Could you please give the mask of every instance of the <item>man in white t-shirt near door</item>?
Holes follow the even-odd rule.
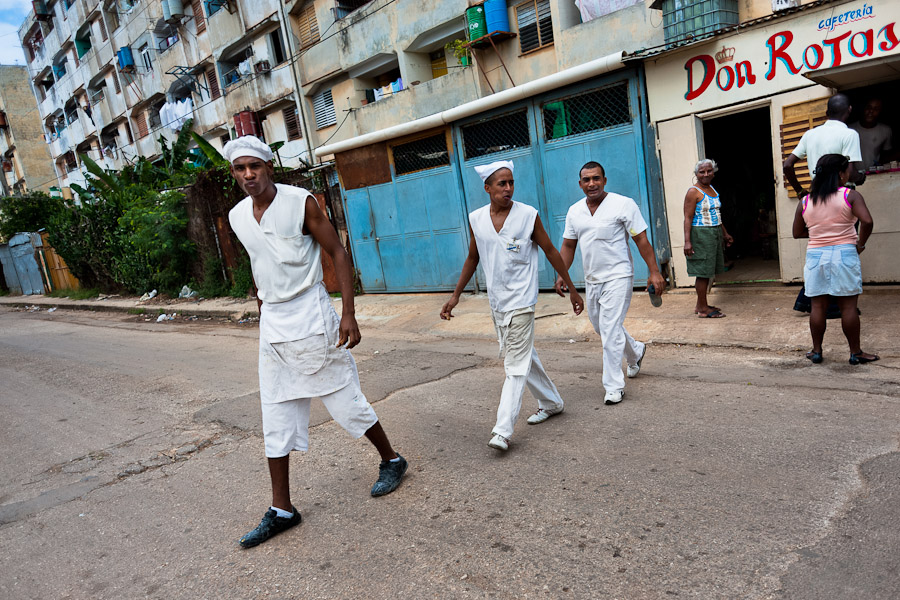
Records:
[[[661,294],[665,288],[665,281],[658,268],[655,253],[646,235],[647,225],[633,199],[604,190],[607,182],[604,168],[598,162],[590,161],[579,170],[579,185],[586,196],[568,209],[560,254],[567,269],[573,264],[576,249],[580,241],[586,291],[588,317],[602,340],[603,366],[602,380],[605,390],[604,402],[609,405],[621,402],[624,397],[625,380],[622,370],[622,359],[626,360],[628,378],[635,377],[639,373],[646,350],[646,344],[636,341],[624,328],[624,320],[632,298],[634,269],[628,239],[633,239],[649,270],[648,286],[653,285],[655,294]],[[556,291],[561,295],[571,287],[561,277],[556,280]]]
[[[223,150],[237,184],[249,195],[228,212],[230,225],[248,253],[260,311],[259,379],[264,441],[272,487],[272,504],[257,527],[238,540],[241,546],[249,549],[302,522],[300,512],[292,505],[289,481],[290,452],[308,450],[310,400],[319,397],[335,421],[356,439],[365,435],[381,455],[378,479],[371,491],[371,496],[382,496],[395,490],[407,469],[407,461],[394,451],[371,405],[360,389],[357,367],[349,349],[358,344],[361,337],[355,317],[351,262],[337,234],[311,194],[306,189],[273,183],[273,154],[268,145],[251,135],[228,141]],[[321,250],[331,255],[341,289],[342,317],[338,317],[322,282]]]
[[[470,247],[456,289],[441,310],[441,319],[449,320],[461,294],[481,261],[485,276],[492,317],[504,358],[505,377],[495,425],[488,445],[496,450],[507,451],[520,409],[525,386],[538,401],[539,409],[527,419],[533,426],[563,412],[564,403],[556,387],[547,375],[534,347],[534,324],[539,272],[537,246],[541,248],[554,268],[569,286],[569,298],[576,315],[582,313],[583,300],[575,290],[560,256],[546,232],[535,208],[512,200],[514,190],[513,167],[512,161],[498,161],[487,165],[475,167],[490,198],[490,204],[474,211],[469,215],[470,229]]]

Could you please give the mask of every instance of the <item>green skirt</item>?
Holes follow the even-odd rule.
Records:
[[[693,256],[686,257],[688,275],[703,278],[712,278],[715,274],[725,272],[723,246],[724,248],[722,226],[691,226],[691,241],[694,251]]]

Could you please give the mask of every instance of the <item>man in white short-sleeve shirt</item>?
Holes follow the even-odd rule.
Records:
[[[836,94],[828,100],[826,111],[827,122],[804,133],[796,147],[783,163],[784,176],[801,199],[808,193],[802,186],[796,176],[794,165],[806,157],[811,179],[814,175],[814,171],[819,159],[826,154],[842,154],[851,162],[851,182],[860,185],[865,181],[865,174],[861,164],[862,158],[858,133],[846,125],[852,110],[848,97],[842,94]]]
[[[300,512],[292,505],[289,482],[289,452],[308,450],[310,399],[318,396],[334,419],[355,438],[366,436],[382,456],[378,479],[371,491],[371,496],[381,496],[395,490],[407,468],[407,461],[394,451],[374,411],[360,389],[357,368],[349,349],[358,344],[361,336],[355,317],[351,262],[336,233],[311,194],[305,189],[273,183],[272,152],[266,144],[251,135],[228,142],[222,152],[231,164],[231,173],[248,196],[228,212],[231,227],[249,254],[260,314],[259,375],[264,440],[272,487],[272,504],[257,527],[238,541],[245,548],[255,546],[301,522]],[[332,257],[341,290],[343,316],[339,318],[322,283],[321,249]]]
[[[586,292],[586,303],[589,319],[602,340],[604,400],[606,404],[617,404],[623,399],[625,382],[622,371],[622,359],[626,360],[628,377],[635,377],[639,373],[647,345],[634,340],[624,328],[624,320],[632,298],[634,269],[628,239],[633,239],[649,269],[648,286],[653,285],[655,294],[661,294],[665,288],[665,281],[659,271],[654,252],[646,233],[647,226],[634,199],[606,191],[605,169],[599,163],[592,161],[585,164],[579,172],[579,185],[586,196],[570,207],[567,214],[560,253],[567,269],[573,264],[576,247],[581,246]],[[558,277],[555,290],[561,295],[568,289],[568,284]]]
[[[514,192],[513,165],[512,161],[497,161],[488,165],[475,167],[491,203],[470,213],[470,247],[456,289],[441,310],[440,318],[448,320],[480,261],[483,265],[492,317],[504,359],[505,377],[495,423],[488,446],[506,452],[521,406],[522,399],[526,386],[538,402],[539,410],[528,418],[527,423],[535,425],[563,412],[564,403],[556,387],[547,375],[534,347],[534,329],[535,307],[538,295],[538,246],[542,249],[553,267],[571,285],[570,280],[559,254],[546,233],[536,208],[511,200]],[[580,314],[584,303],[572,285],[570,299],[575,314]]]

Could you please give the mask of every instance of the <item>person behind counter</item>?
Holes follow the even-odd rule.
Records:
[[[826,309],[830,298],[835,298],[840,308],[842,328],[850,349],[849,364],[854,365],[880,360],[877,355],[863,352],[860,345],[860,322],[857,306],[858,297],[862,290],[861,266],[859,256],[865,249],[867,241],[873,230],[873,220],[862,196],[856,191],[844,187],[851,177],[851,167],[847,158],[839,154],[827,154],[819,158],[809,194],[798,204],[792,229],[794,239],[809,238],[804,269],[805,291],[813,303],[809,321],[813,347],[805,356],[816,365],[823,362],[822,345],[826,328]],[[854,226],[858,219],[860,225],[858,234]]]
[[[884,164],[892,159],[889,153],[893,150],[892,141],[892,128],[886,124],[878,122],[882,111],[883,103],[880,98],[874,98],[869,100],[864,108],[862,118],[849,126],[859,134],[860,148],[864,168],[869,169],[877,165]]]

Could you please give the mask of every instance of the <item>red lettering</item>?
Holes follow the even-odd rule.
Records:
[[[735,75],[733,69],[727,65],[720,68],[716,76],[716,82],[718,87],[723,91],[729,91],[735,82]],[[726,83],[722,83],[722,77],[723,72],[726,76]]]
[[[894,27],[895,23],[890,23],[884,27],[879,31],[879,35],[883,34],[886,41],[882,41],[879,45],[880,50],[887,52],[892,50],[900,44],[900,40],[894,31]]]
[[[767,80],[771,80],[775,77],[776,71],[776,61],[782,62],[792,75],[797,73],[801,70],[794,65],[793,61],[785,50],[791,43],[793,39],[793,34],[789,31],[783,31],[772,35],[767,41],[766,44],[769,49],[769,67],[765,77]],[[781,38],[781,43],[776,49],[775,44],[777,38]]]
[[[842,58],[840,46],[840,43],[851,35],[851,31],[846,31],[846,32],[835,38],[828,40],[823,40],[823,45],[827,45],[831,47],[832,55],[832,60],[831,67],[840,66]]]
[[[811,44],[804,52],[804,62],[809,69],[814,70],[820,67],[824,59],[824,50],[817,44]],[[814,60],[810,62],[810,51],[813,51]]]
[[[864,56],[872,56],[874,51],[874,39],[873,30],[870,29],[866,31],[856,33],[850,38],[849,47],[851,54],[855,57],[860,58]],[[857,51],[855,42],[858,36],[862,36],[864,44],[863,50],[860,52]]]
[[[715,65],[713,57],[708,55],[698,55],[688,60],[685,64],[685,69],[688,73],[688,91],[685,95],[685,99],[689,101],[699,97],[709,86],[713,82],[715,75]],[[698,60],[703,67],[703,76],[698,88],[695,89],[693,85],[693,66]]]
[[[756,76],[752,72],[752,68],[749,61],[738,61],[735,66],[735,70],[737,77],[737,82],[738,88],[743,87],[744,83],[754,84],[756,80]]]

